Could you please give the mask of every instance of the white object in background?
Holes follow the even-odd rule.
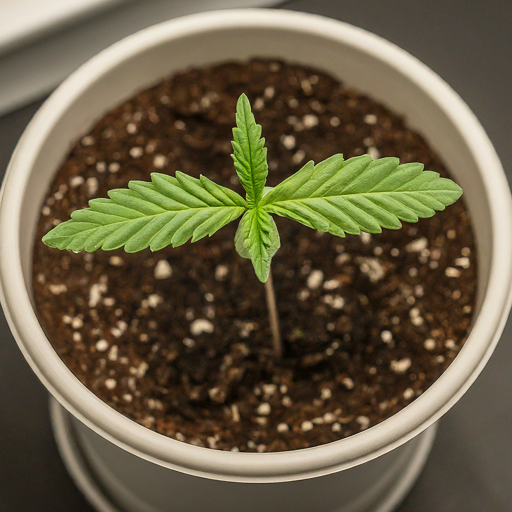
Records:
[[[181,16],[208,10],[248,7],[267,7],[280,3],[276,0],[0,0],[0,116],[48,93],[83,63],[103,49],[124,37],[156,23]]]
[[[326,18],[288,11],[254,9],[204,13],[161,24],[127,38],[88,62],[55,92],[34,117],[19,142],[5,177],[0,206],[0,299],[13,334],[33,370],[69,414],[54,408],[53,418],[60,449],[77,482],[100,511],[116,511],[107,501],[93,502],[92,497],[101,498],[80,469],[77,453],[67,449],[70,439],[77,443],[90,471],[117,506],[123,512],[198,512],[258,512],[274,510],[285,512],[389,512],[395,508],[418,474],[434,435],[431,426],[459,400],[485,366],[501,334],[510,309],[512,273],[512,203],[505,175],[495,152],[481,125],[460,97],[430,69],[398,47],[366,31]],[[422,132],[462,186],[476,236],[479,281],[474,324],[464,346],[449,367],[430,388],[401,411],[377,425],[344,439],[312,448],[274,453],[234,453],[194,446],[160,435],[125,417],[98,398],[75,377],[54,350],[39,323],[31,301],[31,250],[42,203],[51,180],[74,140],[89,129],[107,110],[171,73],[191,67],[262,55],[317,67],[328,72],[406,116],[410,126]]]
[[[14,48],[62,26],[74,22],[83,17],[94,14],[103,9],[107,9],[127,0],[2,0],[0,7],[0,54],[6,53]]]

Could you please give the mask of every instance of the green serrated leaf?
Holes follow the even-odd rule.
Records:
[[[317,164],[310,162],[274,188],[265,186],[268,173],[267,153],[261,133],[261,126],[256,124],[248,98],[243,94],[238,98],[232,156],[237,174],[246,192],[246,200],[231,189],[220,186],[203,176],[197,179],[177,171],[175,177],[153,172],[150,182],[130,181],[127,189],[110,190],[108,198],[94,199],[89,202],[89,208],[73,212],[69,221],[60,224],[43,237],[43,242],[52,247],[77,251],[113,250],[122,247],[128,252],[137,252],[148,247],[155,251],[170,245],[174,247],[212,235],[226,224],[243,215],[235,236],[235,247],[241,257],[251,259],[258,279],[264,283],[268,280],[272,258],[280,246],[279,234],[271,213],[289,218],[317,230],[342,237],[362,232],[379,233],[383,228],[396,229],[401,228],[401,221],[414,222],[430,216],[456,201],[463,192],[452,180],[442,178],[435,172],[423,170],[423,165],[416,163],[400,165],[397,158],[383,158],[373,161],[368,154],[345,160],[340,153]]]
[[[257,276],[261,282],[266,282],[269,276],[271,262],[272,258],[280,246],[280,241],[278,232],[274,221],[268,213],[260,209],[256,208],[247,211],[244,215],[241,220],[235,236],[235,247],[240,256],[252,260],[253,266]]]
[[[239,98],[237,103],[236,120],[237,127],[233,129],[233,134],[234,140],[232,143],[234,151],[232,155],[236,171],[242,185],[246,191],[246,198],[250,208],[257,206],[262,196],[268,174],[267,151],[264,145],[265,139],[261,138],[261,126],[256,124],[254,116],[251,110],[250,102],[244,93]]]
[[[109,192],[110,199],[95,199],[88,202],[91,207],[73,212],[69,221],[60,224],[44,236],[43,242],[47,245],[61,249],[68,249],[77,252],[83,250],[90,252],[99,249],[112,250],[122,247],[128,252],[137,252],[149,247],[154,251],[170,245],[176,247],[183,244],[189,240],[196,241],[206,236],[210,236],[227,224],[242,215],[247,208],[247,202],[233,191],[218,185],[203,176],[198,179],[179,173],[174,177],[153,172],[151,183],[136,181],[129,182],[128,189],[116,189]]]
[[[397,158],[383,158],[373,161],[368,154],[346,160],[340,155],[335,155],[315,166],[310,162],[292,176],[275,187],[263,197],[260,205],[265,211],[295,220],[307,226],[339,236],[345,236],[345,233],[358,234],[361,230],[371,233],[380,233],[382,228],[395,229],[401,228],[401,221],[416,222],[420,218],[428,218],[456,201],[462,194],[461,188],[452,181],[441,177],[438,173],[423,170],[423,165],[417,163],[400,165]]]

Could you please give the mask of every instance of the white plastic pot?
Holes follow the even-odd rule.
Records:
[[[17,342],[35,372],[63,408],[53,405],[53,416],[58,442],[67,463],[78,484],[98,510],[136,512],[250,511],[321,512],[383,512],[392,510],[411,486],[422,467],[434,435],[433,425],[466,391],[486,363],[498,341],[510,308],[512,268],[512,205],[508,185],[494,149],[476,118],[455,92],[435,74],[404,51],[372,34],[339,22],[312,15],[284,11],[236,10],[195,15],[163,23],[127,38],[91,60],[64,82],[36,114],[17,146],[5,179],[0,210],[0,274],[3,306]],[[37,221],[49,182],[75,140],[90,128],[106,111],[170,73],[190,67],[253,56],[271,56],[323,69],[406,116],[410,125],[422,132],[447,165],[458,183],[463,187],[477,239],[479,278],[476,318],[469,339],[452,364],[433,386],[400,412],[380,424],[351,437],[322,446],[283,453],[233,453],[192,446],[152,432],[110,408],[79,382],[56,354],[38,322],[31,297],[31,251]]]

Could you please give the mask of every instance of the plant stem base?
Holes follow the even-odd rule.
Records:
[[[99,512],[159,512],[180,511],[195,512],[196,508],[181,508],[170,500],[167,508],[156,508],[135,495],[129,485],[123,486],[123,483],[103,470],[103,475],[96,474],[87,460],[86,447],[81,445],[81,437],[76,428],[77,421],[54,399],[50,397],[50,410],[53,429],[58,448],[65,465],[75,483],[95,510]],[[426,462],[436,435],[437,423],[399,449],[402,453],[381,477],[372,481],[362,494],[336,508],[325,509],[325,512],[391,512],[397,509],[418,478]],[[260,487],[282,485],[304,485],[307,481],[289,482],[282,484],[234,484],[230,482],[214,482],[222,485],[253,486]],[[122,496],[123,501],[130,503],[129,508],[124,508],[115,504],[105,491],[104,486],[114,490],[118,497]],[[243,508],[246,512],[261,512],[268,509],[254,505],[250,498]],[[324,512],[323,508],[319,509],[314,496],[310,496],[311,502],[309,508],[300,509],[306,511]],[[242,492],[233,494],[233,511],[241,505]],[[199,478],[170,471],[170,476],[178,478]],[[343,488],[339,489],[334,482],[331,491],[339,493],[341,502],[343,500]],[[223,511],[228,512],[224,504],[218,503]],[[342,473],[319,478],[334,478]],[[284,502],[279,510],[288,510]]]

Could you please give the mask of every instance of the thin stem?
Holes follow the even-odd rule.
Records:
[[[278,309],[277,309],[273,284],[272,277],[272,272],[270,269],[269,277],[265,284],[267,305],[268,309],[273,341],[273,346],[275,357],[278,361],[282,358],[283,350],[282,342],[280,334]]]

